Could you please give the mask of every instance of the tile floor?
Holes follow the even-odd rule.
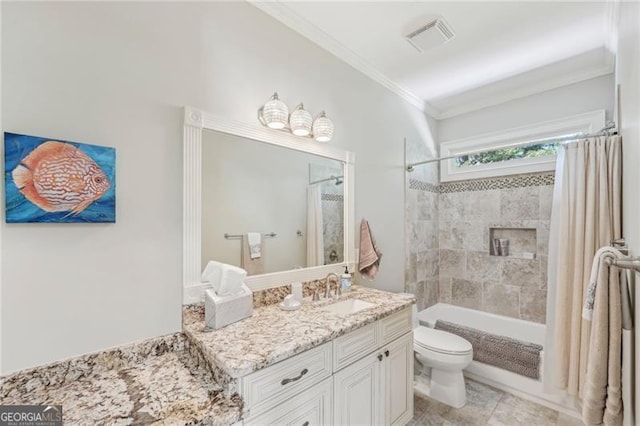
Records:
[[[453,408],[426,397],[415,394],[414,417],[407,426],[532,426],[580,426],[582,422],[569,416],[512,395],[480,383],[466,379],[467,397],[467,404],[459,409]]]

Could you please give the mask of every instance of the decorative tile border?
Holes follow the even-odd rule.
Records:
[[[518,188],[529,187],[553,185],[555,180],[555,173],[544,173],[540,174],[530,174],[487,179],[483,179],[446,183],[439,185],[440,193],[464,192],[469,191],[482,191],[498,189]]]
[[[518,188],[553,185],[555,181],[555,173],[538,173],[496,178],[484,179],[478,179],[458,182],[444,183],[436,185],[412,179],[409,182],[409,188],[436,193],[448,193],[474,191],[484,191],[498,189]]]
[[[344,200],[344,196],[339,194],[328,194],[325,193],[321,194],[321,200],[324,201],[328,201],[343,202]]]
[[[414,179],[410,179],[409,182],[409,188],[411,189],[415,189],[423,191],[435,193],[439,193],[439,190],[438,185],[434,185],[430,183],[425,182]]]

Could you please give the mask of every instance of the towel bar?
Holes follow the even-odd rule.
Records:
[[[624,255],[627,256],[629,255],[629,249],[624,238],[618,238],[620,239],[615,239],[610,242],[610,246],[614,247]]]
[[[609,266],[613,266],[624,269],[630,269],[636,272],[640,272],[640,257],[627,258],[621,259],[615,259],[608,257],[604,260]]]
[[[242,238],[243,236],[243,234],[231,234],[225,233],[224,236],[225,239],[233,239]],[[278,235],[274,232],[270,232],[272,233],[267,233],[261,234],[265,237],[275,237]]]

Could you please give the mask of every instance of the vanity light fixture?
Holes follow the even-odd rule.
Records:
[[[327,142],[331,140],[334,132],[334,124],[326,115],[323,110],[314,121],[312,114],[305,110],[302,101],[289,116],[288,106],[278,98],[276,91],[269,100],[258,111],[258,118],[262,125],[273,129],[282,130],[287,130],[297,136],[313,138],[319,142]]]
[[[316,141],[321,142],[326,142],[330,141],[333,135],[334,127],[333,123],[326,115],[324,111],[322,111],[313,123],[313,135]]]
[[[259,111],[260,118],[264,125],[270,128],[277,129],[282,129],[286,127],[288,123],[289,113],[287,105],[283,102],[279,100],[277,92],[275,92],[272,96]]]
[[[311,113],[310,113],[304,109],[303,103],[300,103],[291,114],[289,119],[289,123],[291,131],[294,135],[299,136],[307,136],[311,133],[312,127],[312,123],[313,119]]]

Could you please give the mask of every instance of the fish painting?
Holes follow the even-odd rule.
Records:
[[[115,222],[114,186],[115,150],[111,148],[5,133],[5,185],[7,200],[7,222]],[[15,188],[13,194],[17,191],[23,198],[10,200],[11,193],[8,180],[12,181]],[[110,194],[111,201],[101,202],[106,193]],[[12,213],[21,211],[23,217],[16,218]],[[98,164],[106,158],[106,163]]]

